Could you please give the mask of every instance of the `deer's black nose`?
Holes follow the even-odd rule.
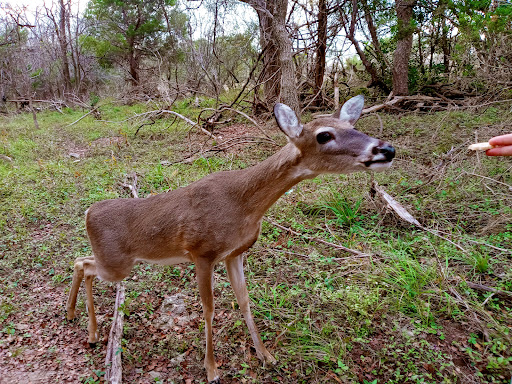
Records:
[[[380,153],[384,155],[388,161],[392,160],[395,156],[395,151],[394,147],[387,143],[382,144],[384,145],[379,145],[377,148],[378,153]]]

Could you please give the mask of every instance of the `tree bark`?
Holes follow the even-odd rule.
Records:
[[[71,79],[69,67],[68,52],[68,40],[66,34],[66,24],[67,14],[65,5],[63,0],[59,0],[60,11],[58,35],[61,52],[61,56],[63,68],[63,75],[65,86],[65,90],[71,90]]]
[[[269,105],[274,104],[277,100],[288,105],[298,114],[300,110],[296,81],[294,64],[292,58],[292,44],[288,33],[286,29],[286,17],[288,4],[288,0],[240,0],[251,6],[257,13],[259,21],[260,33],[260,48],[265,50],[263,57],[263,69],[258,81],[263,84],[265,102]]]
[[[136,87],[139,83],[139,65],[137,57],[137,54],[134,47],[135,43],[133,38],[128,38],[128,42],[130,49],[128,54],[129,56],[129,65],[130,79],[132,86]]]
[[[315,83],[314,94],[317,95],[315,105],[320,106],[322,99],[320,95],[323,83],[325,70],[326,60],[327,36],[327,19],[328,15],[327,10],[327,4],[326,0],[319,0],[318,7],[318,21],[317,42],[315,71]]]
[[[274,15],[272,34],[276,44],[281,72],[279,101],[286,104],[300,117],[300,108],[295,71],[292,55],[292,43],[286,28],[286,19],[288,0],[275,0],[276,8]]]
[[[394,95],[409,95],[408,84],[408,76],[409,62],[412,46],[414,29],[412,25],[413,8],[417,0],[396,0],[395,6],[398,22],[397,43],[397,47],[394,53],[393,62],[393,91]]]

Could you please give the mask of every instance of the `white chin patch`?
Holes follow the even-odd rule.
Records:
[[[393,161],[389,161],[391,162],[387,162],[383,163],[384,162],[378,162],[370,164],[367,168],[368,170],[377,171],[375,172],[383,171],[391,167]]]

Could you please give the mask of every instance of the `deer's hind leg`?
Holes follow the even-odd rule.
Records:
[[[67,318],[70,320],[74,318],[75,314],[75,309],[78,291],[82,280],[85,280],[85,286],[87,301],[86,299],[88,314],[88,341],[91,347],[95,345],[99,338],[97,330],[97,324],[94,307],[92,285],[92,281],[97,274],[96,269],[96,265],[94,257],[86,257],[84,258],[78,258],[75,262],[73,281],[68,300],[67,307]]]
[[[82,281],[84,278],[84,269],[83,262],[87,260],[94,260],[94,257],[90,256],[91,257],[76,258],[74,265],[74,271],[71,290],[70,290],[66,307],[67,311],[67,319],[72,321],[75,317],[75,310],[78,292]]]
[[[95,314],[93,297],[92,284],[94,278],[97,274],[96,269],[96,265],[94,259],[92,260],[86,260],[83,262],[84,270],[84,276],[87,299],[87,305],[89,321],[88,322],[88,341],[90,346],[93,348],[99,339],[97,328],[97,323]]]

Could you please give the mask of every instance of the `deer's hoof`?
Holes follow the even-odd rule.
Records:
[[[92,343],[90,342],[88,343],[90,348],[92,349],[96,348],[97,343],[96,342]]]
[[[213,380],[209,381],[209,383],[207,384],[221,384],[221,381],[219,377],[217,377]]]

